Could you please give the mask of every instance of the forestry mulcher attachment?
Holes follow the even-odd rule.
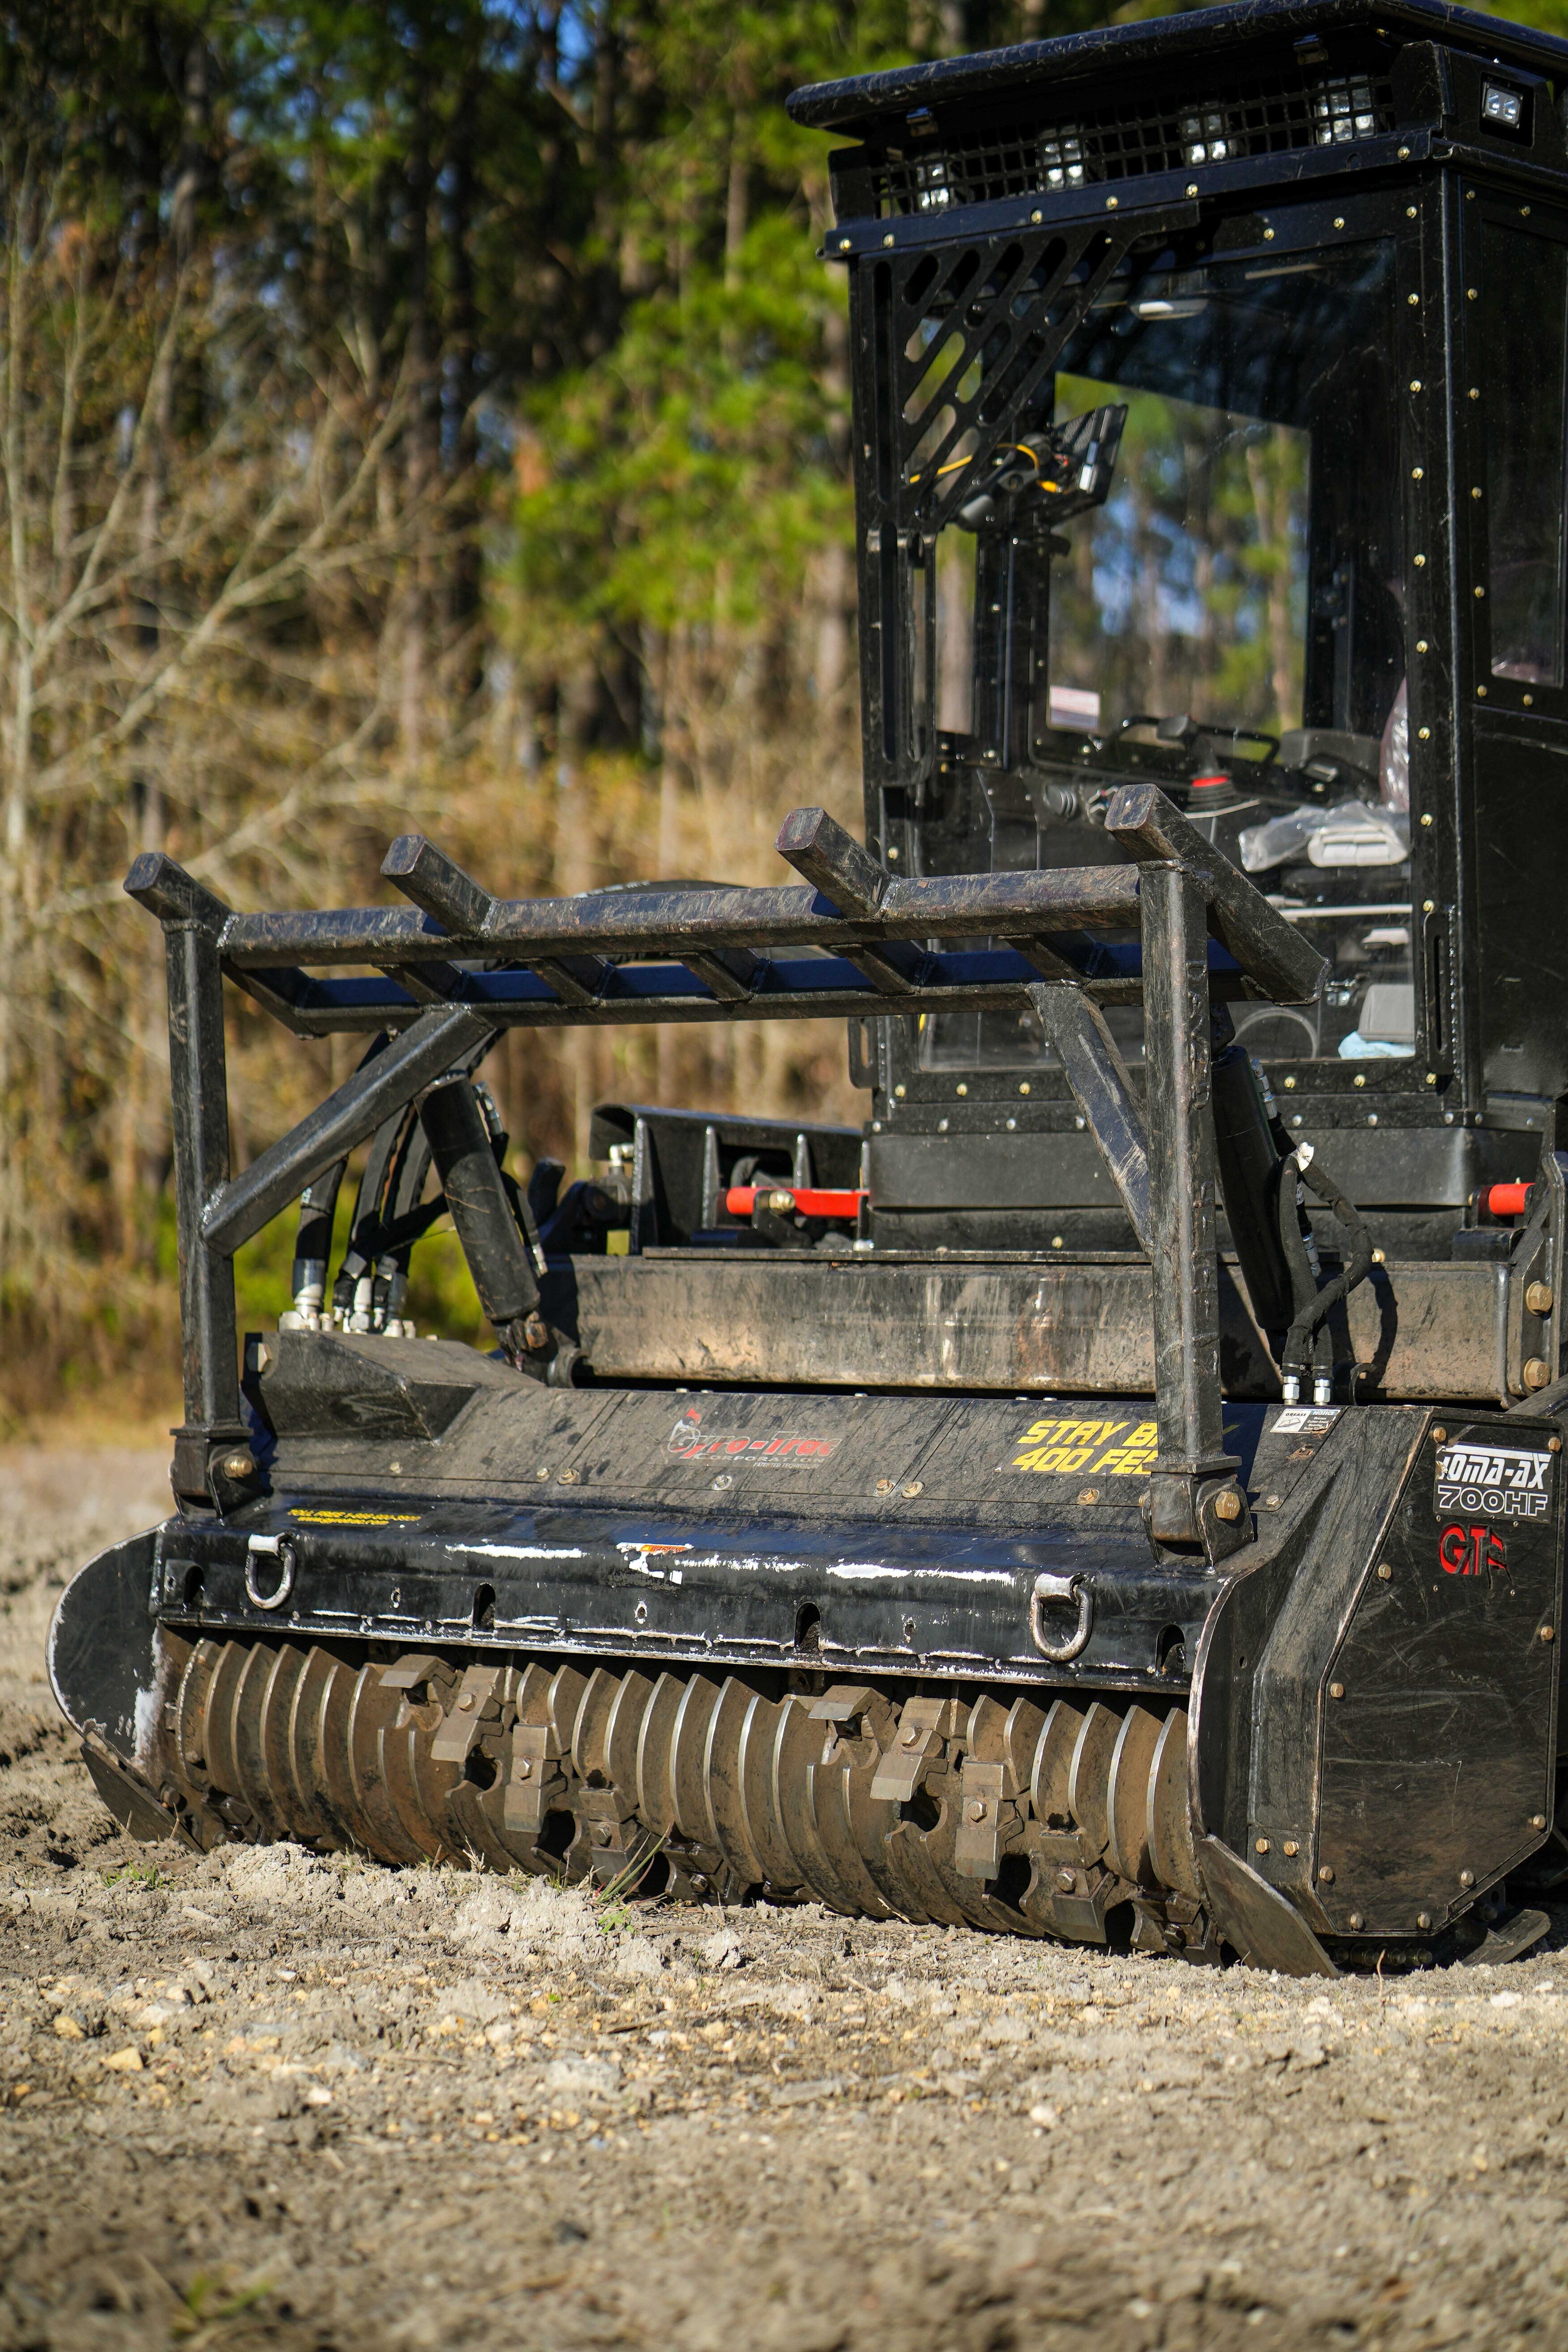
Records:
[[[732,1901],[745,1895],[1310,1971],[1523,1944],[1543,1923],[1504,1894],[1568,1875],[1557,1812],[1567,1162],[1555,1129],[1567,1087],[1568,643],[1568,45],[1426,0],[1216,8],[802,91],[796,121],[844,132],[826,256],[850,281],[866,843],[811,808],[784,824],[786,887],[659,886],[543,902],[495,898],[419,837],[396,841],[383,871],[403,903],[333,912],[235,912],[165,856],[140,857],[126,885],[166,935],[185,1381],[171,1520],[98,1557],[63,1596],[51,1637],[54,1683],[110,1807],[140,1837],[300,1841]],[[845,1016],[863,1129],[605,1104],[595,1117],[597,1181],[513,1180],[479,1065],[509,1028]],[[364,1058],[310,1118],[231,1173],[223,1042],[226,982],[303,1038],[357,1033]],[[498,1352],[415,1336],[405,1317],[409,1252],[443,1208],[457,1227]],[[239,1344],[231,1265],[236,1249],[301,1198],[294,1311]],[[358,1191],[337,1262],[333,1209],[351,1162]]]

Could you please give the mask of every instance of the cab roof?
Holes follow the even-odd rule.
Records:
[[[1222,58],[1233,68],[1247,51],[1268,53],[1321,41],[1331,56],[1339,41],[1377,45],[1391,56],[1412,42],[1433,42],[1552,81],[1568,83],[1568,41],[1485,13],[1431,0],[1232,0],[1230,4],[1131,24],[1122,24],[801,88],[786,100],[795,122],[874,141],[900,130],[912,112],[1001,98],[1060,97],[1062,84],[1086,94],[1097,83],[1110,97],[1116,81],[1130,70]]]

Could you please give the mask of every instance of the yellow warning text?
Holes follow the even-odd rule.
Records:
[[[1058,1475],[1091,1471],[1116,1476],[1142,1476],[1152,1468],[1157,1448],[1157,1424],[1152,1421],[1142,1422],[1058,1418],[1036,1421],[1019,1440],[1022,1449],[1006,1467],[1035,1473]]]

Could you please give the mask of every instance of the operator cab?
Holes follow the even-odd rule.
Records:
[[[1441,1255],[1483,1186],[1532,1172],[1568,1090],[1568,999],[1552,883],[1568,862],[1568,617],[1563,518],[1568,324],[1568,44],[1421,0],[1377,11],[1325,0],[1315,5],[1217,9],[819,87],[792,101],[796,119],[856,136],[833,160],[837,221],[826,250],[850,271],[867,836],[894,872],[931,875],[1103,863],[1120,854],[1100,827],[1109,793],[1132,778],[1155,782],[1328,958],[1330,980],[1315,1004],[1237,1006],[1237,1034],[1265,1067],[1289,1127],[1323,1143],[1340,1180],[1399,1249]],[[863,1024],[851,1058],[874,1091],[869,1167],[879,1242],[1038,1246],[1042,1215],[1070,1243],[1115,1246],[1125,1234],[1033,1012],[948,1013]],[[1136,1077],[1142,1015],[1130,1003],[1109,1016]],[[970,1150],[932,1157],[937,1136],[969,1135]]]

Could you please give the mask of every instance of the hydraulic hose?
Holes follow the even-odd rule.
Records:
[[[495,1330],[504,1356],[517,1367],[542,1372],[554,1339],[540,1310],[540,1291],[534,1266],[495,1155],[490,1130],[474,1087],[466,1075],[458,1073],[437,1083],[420,1098],[419,1115],[483,1312]]]
[[[1283,1245],[1277,1203],[1283,1167],[1270,1124],[1267,1101],[1252,1057],[1227,1034],[1216,1035],[1212,1065],[1212,1094],[1218,1177],[1225,1212],[1250,1303],[1263,1330],[1275,1341],[1286,1330],[1301,1303],[1295,1294],[1290,1261]]]
[[[1285,1165],[1279,1192],[1279,1236],[1292,1268],[1298,1307],[1285,1339],[1280,1360],[1286,1400],[1295,1402],[1310,1362],[1314,1374],[1314,1402],[1328,1403],[1331,1391],[1331,1342],[1327,1325],[1331,1313],[1369,1274],[1374,1258],[1371,1234],[1357,1209],[1317,1161],[1310,1144],[1300,1144]],[[1289,1180],[1292,1162],[1300,1181],[1333,1215],[1345,1235],[1345,1252],[1341,1274],[1303,1298],[1300,1267],[1305,1265],[1311,1280],[1306,1237],[1300,1230],[1296,1184]]]

